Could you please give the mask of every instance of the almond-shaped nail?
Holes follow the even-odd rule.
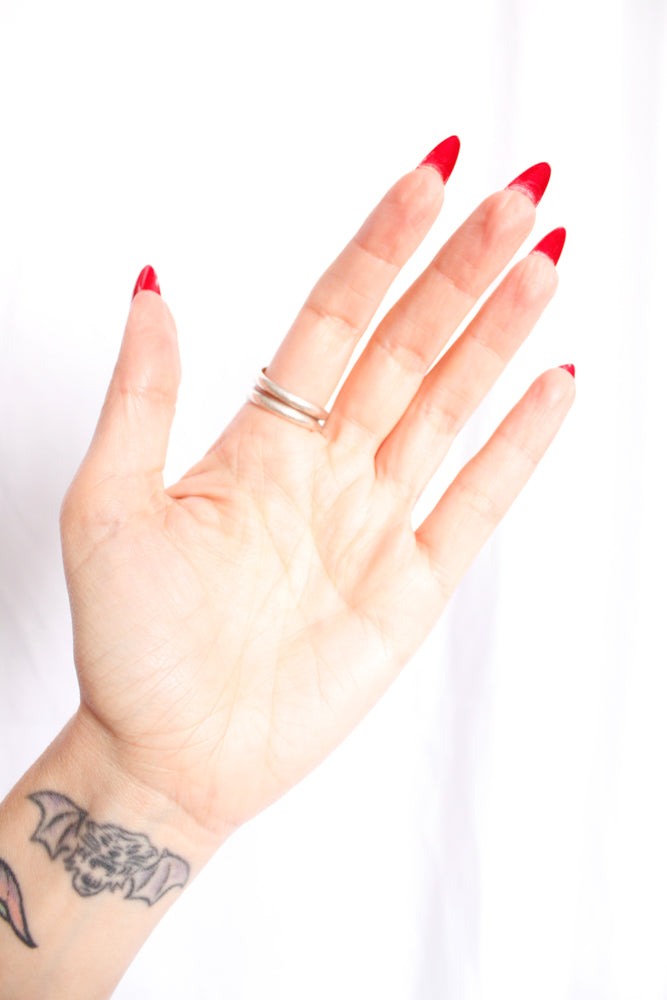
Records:
[[[134,288],[132,297],[133,299],[140,290],[149,290],[161,295],[161,292],[156,273],[151,265],[147,265],[140,273]]]
[[[574,364],[565,364],[558,367],[570,372],[568,373],[573,377],[571,378],[575,378],[575,368]]]
[[[546,235],[533,249],[531,253],[539,252],[550,258],[555,266],[560,258],[565,241],[566,235],[566,230],[562,227],[558,227]]]
[[[513,189],[521,191],[529,197],[536,207],[539,203],[549,182],[551,174],[551,166],[546,162],[541,162],[529,168],[508,184],[507,187]]]
[[[417,166],[431,166],[439,173],[444,183],[447,181],[453,170],[459,154],[460,146],[460,139],[456,136],[450,136],[439,144],[432,150],[427,155]]]

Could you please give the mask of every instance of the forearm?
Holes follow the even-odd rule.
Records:
[[[0,1000],[99,1000],[109,997],[146,938],[219,845],[214,837],[207,835],[176,806],[127,779],[109,759],[102,740],[96,740],[76,715],[0,805],[0,917]]]

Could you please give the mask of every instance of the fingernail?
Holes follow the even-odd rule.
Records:
[[[140,290],[149,290],[161,295],[161,292],[156,273],[152,266],[146,265],[140,273],[134,288],[132,297],[133,299]]]
[[[575,368],[574,364],[567,364],[559,366],[559,367],[569,372],[570,375],[575,379]]]
[[[456,136],[450,136],[431,150],[423,160],[417,166],[430,166],[437,170],[445,184],[453,170],[459,154],[460,146],[460,139]]]
[[[562,227],[558,227],[546,235],[533,249],[531,253],[540,252],[550,258],[555,266],[560,258],[566,237],[566,230]]]
[[[551,166],[546,162],[540,162],[526,170],[507,185],[507,188],[519,190],[526,194],[531,200],[536,207],[539,203],[548,185],[551,174]]]

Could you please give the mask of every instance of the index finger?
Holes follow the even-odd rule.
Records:
[[[384,196],[349,243],[315,284],[267,369],[266,374],[286,390],[321,406],[326,404],[341,378],[357,343],[365,331],[395,277],[422,241],[435,221],[443,203],[443,188],[455,165],[460,146],[458,138],[453,135],[435,147],[417,167],[399,179]]]

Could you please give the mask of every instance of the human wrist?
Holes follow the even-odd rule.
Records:
[[[86,759],[89,773],[98,773],[99,779],[92,790],[81,774],[85,790],[99,798],[107,809],[113,807],[130,819],[136,817],[136,821],[163,831],[165,837],[173,836],[185,851],[200,861],[200,868],[213,855],[235,829],[231,824],[221,824],[209,829],[172,795],[154,786],[142,777],[141,769],[125,746],[120,750],[115,739],[85,706],[81,705],[52,746],[69,773],[79,770],[77,761]],[[55,747],[61,740],[63,745]]]
[[[218,846],[217,839],[201,830],[179,807],[128,778],[117,766],[101,732],[76,714],[0,805],[0,899],[4,895],[0,926],[0,1000],[27,1000],[48,995],[49,1000],[96,1000],[109,997],[140,947],[172,903],[176,901]]]

